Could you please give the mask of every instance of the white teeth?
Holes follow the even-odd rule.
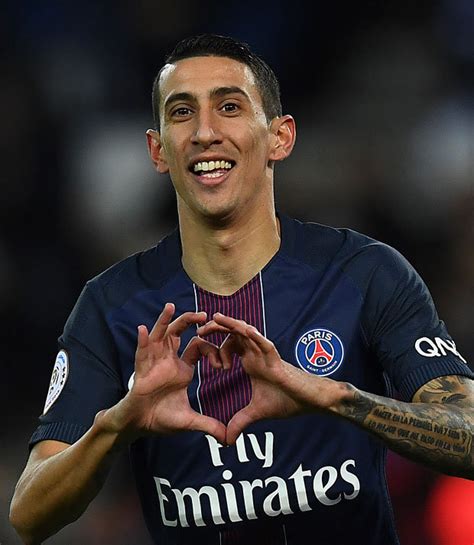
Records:
[[[194,172],[203,171],[212,171],[218,169],[224,169],[228,170],[232,168],[231,163],[224,160],[218,161],[204,161],[196,163],[193,168]]]
[[[207,172],[201,176],[208,178],[217,178],[221,176],[221,173],[214,171],[212,172]]]

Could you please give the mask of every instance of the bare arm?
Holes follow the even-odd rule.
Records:
[[[56,441],[44,441],[37,444],[33,449],[25,469],[16,486],[10,509],[10,521],[27,545],[37,545],[61,528],[77,519],[86,509],[90,502],[100,490],[115,457],[117,433],[108,432],[95,423],[88,432],[72,446]]]
[[[11,522],[27,545],[36,545],[81,515],[102,486],[117,450],[141,436],[189,430],[200,430],[215,436],[221,442],[225,442],[225,427],[221,422],[195,412],[189,404],[187,388],[193,376],[194,365],[201,355],[209,350],[209,343],[195,337],[188,345],[180,358],[177,354],[181,335],[190,325],[205,321],[205,313],[185,313],[171,323],[175,306],[167,304],[150,334],[145,326],[139,327],[137,352],[135,358],[135,378],[133,386],[126,396],[114,406],[98,413],[92,426],[84,436],[71,447],[56,441],[45,441],[37,444],[19,481],[12,501],[10,515]]]
[[[459,376],[446,376],[434,379],[421,387],[415,395],[411,404],[361,391],[347,384],[348,396],[336,406],[333,412],[346,418],[380,438],[391,449],[413,460],[421,463],[437,471],[474,480],[474,403],[474,382],[470,379]]]
[[[314,411],[329,413],[348,420],[379,438],[391,449],[411,459],[443,473],[474,479],[474,380],[459,376],[446,376],[432,380],[419,389],[411,402],[404,402],[362,391],[347,383],[308,374],[281,359],[273,343],[264,337],[253,327],[242,322],[216,313],[214,320],[199,328],[198,333],[203,336],[216,331],[231,333],[219,350],[219,357],[214,360],[226,368],[232,365],[231,353],[236,353],[241,356],[243,365],[252,382],[252,396],[250,404],[237,413],[228,424],[227,441],[233,443],[242,430],[251,422],[265,418],[283,417]]]

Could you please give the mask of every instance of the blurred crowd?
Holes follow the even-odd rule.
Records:
[[[470,0],[327,2],[250,1],[124,0],[73,3],[54,0],[3,0],[0,22],[0,101],[1,136],[0,259],[0,336],[2,348],[0,404],[4,421],[0,435],[0,544],[15,545],[20,543],[7,521],[8,503],[27,456],[27,442],[41,413],[56,352],[56,340],[85,281],[128,254],[153,245],[176,224],[175,199],[168,178],[156,175],[147,156],[144,131],[151,126],[151,84],[164,56],[182,37],[203,32],[225,33],[247,42],[270,63],[281,81],[284,112],[295,115],[299,134],[293,156],[275,170],[278,209],[300,219],[356,229],[396,247],[412,262],[430,287],[440,313],[464,358],[474,363],[474,3]],[[474,487],[466,480],[442,477],[389,453],[388,477],[402,545],[462,545],[474,542]],[[53,545],[149,545],[125,456],[114,470],[104,490],[80,521],[47,542]]]

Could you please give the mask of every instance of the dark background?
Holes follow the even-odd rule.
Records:
[[[151,124],[151,84],[164,56],[178,40],[193,33],[216,32],[245,40],[271,64],[281,81],[284,112],[294,114],[298,128],[297,145],[290,160],[275,169],[278,208],[298,218],[357,229],[396,247],[411,261],[429,285],[441,316],[465,358],[474,362],[474,20],[474,4],[471,0],[331,2],[317,0],[308,5],[285,1],[103,1],[3,0],[0,14],[0,118],[1,127],[0,266],[0,333],[2,346],[0,404],[3,423],[0,434],[0,542],[4,545],[20,544],[6,518],[14,485],[27,459],[27,442],[42,409],[57,349],[56,339],[85,281],[118,260],[159,240],[176,222],[175,202],[169,180],[155,174],[147,156],[144,132]],[[403,545],[467,545],[468,520],[473,531],[474,489],[468,481],[443,477],[390,454],[389,480]],[[47,542],[58,545],[149,545],[125,458],[118,463],[106,487],[81,520]]]

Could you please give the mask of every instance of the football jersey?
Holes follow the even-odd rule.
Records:
[[[439,318],[425,283],[395,249],[354,231],[301,222],[281,215],[281,247],[267,265],[232,296],[218,295],[200,288],[187,275],[181,264],[182,249],[177,230],[153,248],[127,258],[87,283],[64,328],[43,415],[30,444],[49,438],[73,444],[89,429],[97,412],[118,403],[132,385],[138,325],[145,324],[150,330],[167,301],[175,303],[177,316],[187,311],[207,311],[209,316],[218,311],[250,323],[274,343],[282,358],[305,373],[350,383],[362,390],[385,396],[397,395],[408,402],[421,385],[438,376],[454,374],[473,376]],[[130,445],[130,455],[147,526],[156,544],[202,545],[299,545],[306,542],[324,545],[389,545],[398,543],[385,478],[385,448],[379,440],[344,419],[322,414],[306,414],[290,418],[258,421],[243,431],[234,446],[223,446],[204,432],[186,432],[142,438]],[[214,370],[204,356],[197,364],[188,392],[192,408],[225,422],[249,402],[253,389],[237,355],[231,371]],[[182,335],[181,351],[197,331],[192,326]],[[209,339],[219,345],[224,336],[215,333]]]

